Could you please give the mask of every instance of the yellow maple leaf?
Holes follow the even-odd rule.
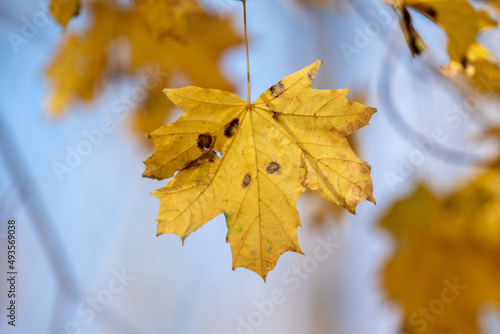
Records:
[[[449,39],[448,48],[448,53],[452,61],[462,62],[471,44],[475,43],[477,34],[483,29],[496,27],[497,22],[490,17],[486,11],[476,9],[466,0],[386,0],[384,1],[392,4],[401,11],[406,11],[405,7],[409,7],[414,9],[426,16],[435,23],[439,25],[446,33]],[[416,31],[405,31],[405,36],[415,36],[417,42],[421,43],[418,34],[415,35]],[[419,53],[414,51],[414,47],[409,43],[412,53]],[[409,24],[403,23],[400,25],[405,29]],[[407,20],[412,19],[407,14]],[[408,41],[412,41],[411,37]]]
[[[64,1],[58,0],[50,0],[48,8],[50,13],[56,20],[61,26],[66,27],[71,18],[78,15],[80,10],[80,0],[68,0]]]
[[[422,185],[411,196],[397,203],[381,221],[381,226],[392,234],[397,240],[396,249],[386,266],[384,274],[384,283],[390,298],[400,303],[404,309],[404,319],[401,329],[406,333],[479,333],[477,326],[479,309],[487,302],[500,302],[500,289],[498,283],[500,256],[500,175],[496,170],[484,174],[453,195],[443,200],[437,198]]]
[[[191,14],[198,12],[201,12],[201,10],[194,0],[135,0],[138,9],[142,13],[149,25],[155,37],[160,38],[167,36],[178,38],[183,38],[187,31]]]
[[[135,112],[132,121],[135,129],[139,129],[141,136],[165,123],[165,117],[172,105],[168,101],[164,102],[160,87],[164,87],[173,77],[175,73],[182,73],[192,84],[228,90],[233,90],[232,85],[227,81],[219,70],[218,64],[222,53],[230,47],[240,43],[241,39],[234,34],[229,19],[219,19],[202,12],[194,13],[183,39],[164,38],[159,40],[153,36],[146,21],[137,8],[122,8],[116,3],[99,0],[91,3],[89,9],[92,13],[92,22],[83,31],[66,34],[46,73],[52,89],[47,104],[49,111],[56,115],[62,114],[68,106],[81,102],[90,102],[101,93],[109,82],[118,76],[135,77],[139,75],[149,78],[149,84],[135,87],[141,91],[141,99],[136,98],[127,104],[115,101],[122,108],[127,108]],[[144,104],[158,106],[145,112],[136,110],[143,110]],[[151,78],[147,71],[154,72],[155,76]]]
[[[252,270],[265,279],[268,272],[274,268],[280,255],[287,251],[301,252],[297,237],[297,228],[301,224],[295,207],[297,198],[305,191],[311,190],[354,213],[355,206],[364,199],[374,202],[369,165],[359,160],[344,137],[366,125],[376,109],[346,100],[347,90],[315,90],[310,87],[322,62],[318,61],[313,64],[285,78],[265,92],[252,105],[230,92],[189,86],[178,89],[168,89],[164,92],[172,102],[184,110],[183,115],[174,123],[164,126],[149,135],[156,145],[153,155],[145,161],[146,168],[143,176],[158,179],[169,178],[179,171],[166,186],[152,193],[160,199],[160,210],[157,220],[158,234],[173,233],[184,239],[191,233],[219,214],[224,213],[228,227],[227,240],[230,244],[233,256],[233,268],[242,267]]]

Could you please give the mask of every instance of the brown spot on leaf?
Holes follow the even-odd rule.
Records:
[[[278,117],[278,113],[273,111],[272,110],[273,116],[272,117],[275,121],[279,121]]]
[[[201,134],[198,136],[198,140],[197,144],[199,148],[203,150],[207,150],[211,148],[214,141],[214,137],[213,137],[208,133],[204,133],[206,134]]]
[[[250,172],[248,173],[244,176],[243,181],[241,186],[244,188],[247,188],[250,183],[251,183],[252,179],[251,173]]]
[[[318,72],[318,69],[314,68],[312,69],[308,72],[308,77],[311,82],[314,80]]]
[[[205,152],[198,158],[193,160],[188,163],[187,163],[185,167],[180,170],[183,170],[197,167],[201,165],[206,161],[213,162],[217,156],[216,152],[212,150],[209,150]]]
[[[280,171],[281,167],[279,163],[275,162],[270,162],[266,169],[267,173],[272,174],[276,174],[274,173],[280,174]]]
[[[285,89],[285,87],[281,80],[279,82],[271,87],[270,90],[272,96],[275,97],[279,96]]]
[[[238,128],[240,123],[238,118],[234,118],[230,123],[226,124],[224,132],[224,135],[229,138],[231,138],[235,133]]]
[[[216,157],[217,157],[218,154],[220,154],[220,151],[208,150],[210,151],[206,152],[207,157],[209,162],[214,162]]]

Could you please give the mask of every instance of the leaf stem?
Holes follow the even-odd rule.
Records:
[[[250,106],[251,97],[251,93],[250,74],[249,51],[248,45],[247,26],[246,4],[246,0],[241,0],[243,4],[244,24],[244,30],[245,42],[246,50],[247,70],[247,82],[248,86],[247,101]]]

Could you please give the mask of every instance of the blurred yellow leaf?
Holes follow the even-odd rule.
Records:
[[[159,90],[170,82],[174,73],[183,73],[191,83],[201,86],[232,90],[232,85],[223,77],[218,66],[222,53],[232,46],[239,44],[241,40],[233,31],[229,20],[216,18],[200,11],[193,14],[183,40],[171,38],[155,39],[142,15],[136,8],[123,8],[116,4],[102,0],[91,3],[92,21],[82,32],[67,33],[61,43],[57,52],[47,70],[47,76],[52,89],[48,102],[48,109],[56,115],[60,114],[69,106],[78,102],[90,102],[101,93],[109,82],[121,74],[135,79],[138,75],[145,80],[132,88],[127,97],[114,101],[110,108],[124,115],[141,108],[146,104],[157,106],[146,113],[134,114],[134,128],[150,131],[164,124],[171,104],[158,102]],[[151,93],[156,88],[157,94]]]
[[[311,193],[306,193],[301,197],[304,201],[304,205],[308,210],[309,215],[310,225],[312,229],[316,229],[320,228],[324,226],[331,221],[335,224],[341,224],[344,220],[346,211],[341,207],[321,197],[316,196]]]
[[[382,0],[394,5],[400,17],[400,23],[413,56],[418,55],[426,48],[425,44],[413,26],[407,7],[415,9],[443,28],[449,38],[448,49],[450,60],[448,65],[442,68],[444,73],[450,76],[460,73],[467,77],[472,85],[479,90],[491,93],[500,93],[500,62],[475,39],[482,29],[497,27],[497,22],[491,18],[486,11],[474,8],[467,0]]]
[[[198,12],[202,12],[194,0],[135,0],[135,3],[149,25],[154,35],[157,39],[167,36],[178,38],[183,38],[187,31],[191,14]]]
[[[171,101],[184,110],[184,114],[174,123],[164,126],[149,135],[155,144],[155,152],[145,161],[146,168],[143,176],[158,179],[174,177],[167,185],[153,193],[160,201],[160,210],[157,220],[158,234],[173,233],[184,239],[191,233],[219,214],[224,213],[228,227],[227,240],[231,246],[233,257],[233,268],[244,267],[255,272],[265,279],[268,272],[274,268],[280,255],[287,251],[301,252],[296,235],[300,220],[295,207],[298,197],[304,192],[310,190],[354,213],[356,205],[365,199],[374,202],[369,166],[358,159],[344,137],[368,123],[375,109],[346,99],[347,90],[311,90],[311,84],[322,62],[317,62],[285,78],[265,92],[252,105],[229,92],[192,86],[178,89],[166,89],[166,94]]]
[[[500,0],[486,0],[485,3],[489,5],[492,8],[498,13],[500,9]]]
[[[426,16],[435,23],[439,25],[446,33],[449,39],[448,48],[448,53],[452,61],[462,62],[471,44],[475,43],[477,34],[483,29],[496,27],[497,22],[491,18],[486,11],[476,9],[466,0],[385,0],[392,4],[400,11],[406,11],[405,7],[409,7],[414,9]],[[405,36],[417,36],[415,31],[405,31]],[[403,15],[403,19],[411,20],[410,15]],[[407,22],[400,24],[403,28],[408,27]],[[414,46],[409,43],[410,48],[414,53]]]
[[[494,126],[487,129],[482,133],[482,138],[480,139],[491,139],[500,140],[500,127],[498,126]],[[496,168],[498,168],[498,164],[500,161],[497,160],[496,163]]]
[[[476,42],[471,45],[463,62],[450,61],[449,65],[443,68],[444,73],[453,77],[456,73],[460,73],[465,76],[474,87],[479,90],[484,92],[491,93],[500,94],[500,63],[497,58],[479,43]]]
[[[384,283],[390,298],[400,303],[404,310],[404,320],[401,329],[406,333],[479,333],[477,326],[480,307],[487,302],[500,302],[500,285],[498,284],[500,256],[500,172],[492,171],[482,175],[455,194],[442,201],[421,185],[413,194],[397,203],[381,221],[381,226],[392,234],[396,241],[396,248],[385,269],[384,276]]]
[[[174,106],[168,99],[166,99],[164,94],[160,88],[156,88],[151,90],[146,100],[142,104],[137,107],[131,125],[134,132],[141,134],[146,134],[151,132],[160,126],[164,124],[169,112]]]
[[[59,0],[50,0],[48,9],[50,13],[56,20],[61,26],[66,27],[66,26],[71,18],[78,15],[80,10],[80,0],[67,0],[63,1]]]

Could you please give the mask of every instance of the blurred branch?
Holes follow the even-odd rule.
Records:
[[[2,192],[0,196],[0,212],[1,218],[6,218],[10,215],[8,214],[10,213],[6,212],[8,207],[9,207],[10,202],[14,200],[13,199],[10,195],[12,192],[14,188],[14,182],[11,180]]]
[[[42,204],[43,202],[36,188],[36,183],[32,180],[31,176],[25,168],[26,164],[22,160],[17,154],[17,151],[11,140],[12,136],[8,132],[3,120],[0,115],[0,146],[7,170],[10,174],[20,196],[24,201],[32,200],[32,204],[26,206],[29,213],[33,217],[34,226],[38,234],[43,241],[51,264],[60,282],[62,288],[67,295],[75,299],[79,295],[76,280],[72,274],[70,262],[65,255],[64,248],[56,228],[51,222],[50,216]]]
[[[413,145],[417,142],[425,142],[428,138],[417,131],[404,120],[395,104],[391,93],[387,83],[391,82],[394,72],[394,61],[398,61],[397,57],[393,58],[394,48],[387,48],[386,56],[384,58],[379,81],[378,88],[379,97],[384,107],[386,113],[395,130],[404,138]],[[490,160],[473,153],[455,150],[446,147],[434,141],[435,149],[428,153],[438,159],[455,164],[470,165],[486,166],[490,164]]]
[[[55,273],[63,294],[76,304],[80,303],[81,294],[78,287],[78,283],[73,273],[71,262],[66,255],[67,253],[52,218],[43,204],[43,200],[36,187],[36,185],[27,168],[25,168],[26,164],[18,153],[18,151],[13,142],[0,112],[0,154],[3,156],[6,168],[18,192],[20,198],[24,200],[26,204],[31,200],[30,205],[26,205],[27,211],[32,218],[32,222],[37,234],[42,241],[50,264]],[[111,309],[107,309],[107,320],[103,317],[99,318],[115,331],[117,327],[127,328],[129,333],[141,333],[141,331],[131,324],[127,319],[116,314]]]
[[[19,21],[14,19],[13,17],[6,12],[4,8],[0,5],[0,22],[5,23],[9,23],[15,25],[19,24]]]
[[[446,89],[446,93],[453,98],[453,95],[458,93],[462,96],[474,96],[477,90],[467,82],[459,79],[445,76],[436,65],[439,63],[431,49],[426,49],[426,57],[419,57],[420,62],[424,65],[423,68],[426,72],[424,73],[431,75],[434,80],[439,80]],[[485,132],[494,128],[497,122],[485,113],[483,109],[476,105],[471,106],[467,106],[475,111],[469,115],[474,117],[476,123],[482,127],[482,131]]]

